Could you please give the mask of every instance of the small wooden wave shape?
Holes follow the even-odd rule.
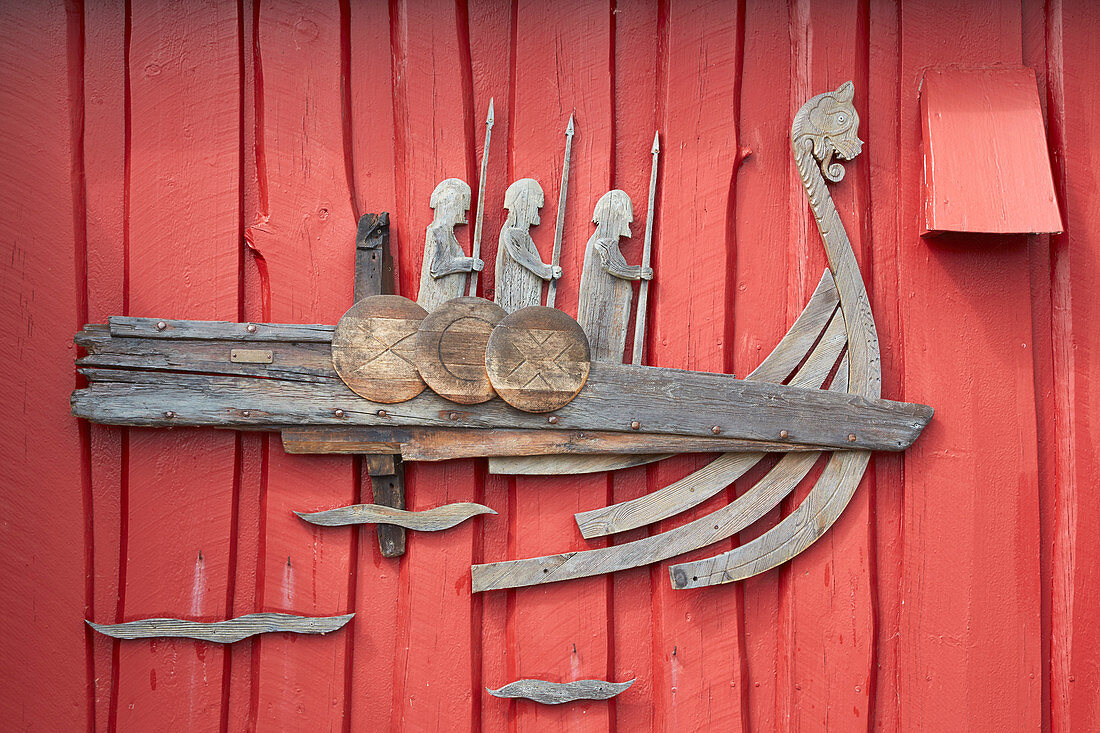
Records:
[[[475,516],[483,514],[497,514],[497,512],[486,506],[475,503],[463,502],[450,504],[421,511],[410,511],[374,504],[358,504],[310,513],[294,512],[302,519],[313,524],[325,526],[339,526],[372,523],[397,525],[410,530],[421,531],[438,531],[451,528]]]
[[[635,683],[636,679],[619,683],[594,679],[580,680],[567,683],[557,683],[535,679],[524,679],[513,682],[495,690],[486,688],[490,695],[502,698],[522,698],[545,704],[560,704],[582,699],[605,700],[617,696]]]
[[[162,637],[190,638],[218,643],[232,643],[259,634],[282,632],[301,634],[324,634],[341,629],[355,614],[321,617],[309,617],[280,613],[255,613],[224,621],[208,623],[169,618],[151,618],[116,624],[100,624],[86,621],[95,631],[111,637],[122,639],[138,639]]]

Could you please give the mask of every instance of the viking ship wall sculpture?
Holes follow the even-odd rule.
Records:
[[[626,192],[612,191],[593,203],[595,231],[587,243],[580,283],[579,322],[555,307],[573,120],[569,120],[553,256],[546,264],[529,236],[543,201],[542,188],[530,178],[513,182],[504,200],[510,214],[499,236],[496,303],[475,297],[484,206],[484,155],[472,256],[467,257],[452,230],[466,221],[471,188],[457,178],[440,182],[430,202],[436,216],[427,232],[419,301],[379,293],[359,300],[335,326],[213,322],[117,317],[105,325],[87,325],[75,339],[88,352],[77,363],[90,384],[72,395],[73,414],[100,423],[149,426],[188,425],[280,430],[289,453],[369,453],[396,473],[400,460],[436,461],[469,457],[489,457],[492,471],[506,473],[580,474],[647,463],[687,451],[719,454],[709,465],[649,495],[575,515],[583,538],[593,539],[652,524],[701,504],[774,452],[784,455],[753,487],[726,506],[679,527],[627,543],[556,555],[475,565],[471,577],[475,593],[590,576],[673,558],[730,537],[772,511],[810,472],[824,451],[830,453],[824,469],[802,504],[757,539],[715,557],[671,566],[671,585],[680,590],[740,580],[776,567],[808,547],[835,523],[859,484],[873,450],[902,451],[917,438],[934,413],[928,406],[881,399],[878,339],[869,301],[848,236],[826,185],[845,175],[840,161],[853,159],[861,150],[851,82],[808,100],[792,122],[792,149],[830,264],[804,310],[771,354],[747,377],[642,366],[659,144],[655,137],[642,264],[628,265],[619,249],[619,237],[630,236],[634,209]],[[372,504],[299,515],[320,525],[389,521],[416,530],[440,530],[492,509],[464,503],[417,513]],[[623,364],[633,280],[641,280],[632,363]],[[484,149],[493,126],[491,104]],[[543,283],[548,283],[546,305],[540,305]]]

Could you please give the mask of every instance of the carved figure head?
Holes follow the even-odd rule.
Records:
[[[821,94],[810,99],[797,113],[792,124],[792,139],[796,155],[803,150],[809,150],[820,165],[822,173],[829,181],[837,182],[843,178],[845,168],[832,160],[834,155],[844,160],[850,160],[860,153],[863,143],[858,137],[859,118],[853,104],[854,88],[852,82],[848,80],[834,91]]]
[[[471,200],[471,190],[468,184],[458,178],[450,178],[439,183],[431,195],[430,206],[435,212],[436,221],[445,221],[451,225],[467,223],[465,213],[470,208]]]
[[[539,183],[530,177],[514,181],[505,192],[504,207],[510,212],[505,223],[510,226],[538,225],[540,221],[538,211],[544,204],[544,193]]]
[[[621,237],[631,237],[630,224],[633,220],[632,202],[626,192],[616,189],[605,193],[598,201],[593,212],[593,223],[608,225],[613,229],[608,234]]]

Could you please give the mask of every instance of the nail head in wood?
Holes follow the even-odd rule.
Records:
[[[551,424],[557,424],[559,420],[560,419],[556,416],[552,415],[548,417],[548,423]]]
[[[789,434],[787,430],[781,430],[780,433],[780,438],[784,439],[788,438]]]
[[[166,329],[167,325],[165,321],[158,321],[156,325],[157,330],[158,330],[162,331]]]
[[[255,333],[257,330],[257,326],[254,324],[249,324],[246,326],[246,330],[250,333]]]
[[[635,420],[630,423],[631,430],[639,430],[641,426],[639,421]]]
[[[387,411],[383,409],[381,409],[376,412],[377,416],[382,417],[387,417],[388,415]]]
[[[852,433],[848,435],[848,441],[850,442],[854,442],[858,439],[857,438],[856,434]]]
[[[334,410],[334,415],[337,417],[344,417],[345,413],[343,409],[339,409]]]
[[[711,431],[713,434],[717,435],[721,433],[721,427],[717,425],[713,425],[715,426],[712,426]]]
[[[163,413],[166,418],[171,419],[176,417],[176,413],[174,411],[168,410]]]

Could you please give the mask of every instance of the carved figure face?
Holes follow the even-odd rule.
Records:
[[[437,185],[430,198],[430,206],[436,213],[437,219],[447,220],[451,224],[463,224],[467,223],[465,215],[470,206],[471,200],[471,190],[468,184],[458,178],[451,178],[443,181]]]
[[[630,224],[633,220],[632,203],[628,194],[621,190],[612,190],[603,195],[596,204],[593,215],[593,222],[597,224],[611,224],[613,230],[609,233],[619,237],[631,237]]]
[[[845,82],[836,91],[820,95],[816,98],[808,114],[810,129],[806,132],[814,139],[814,155],[818,160],[826,161],[832,153],[845,160],[850,160],[860,153],[863,143],[858,137],[859,117],[852,103],[854,88],[852,82]]]
[[[510,185],[505,194],[504,206],[509,212],[506,223],[511,226],[538,225],[540,221],[538,210],[544,205],[544,193],[538,182],[533,179],[525,178],[516,181]]]

